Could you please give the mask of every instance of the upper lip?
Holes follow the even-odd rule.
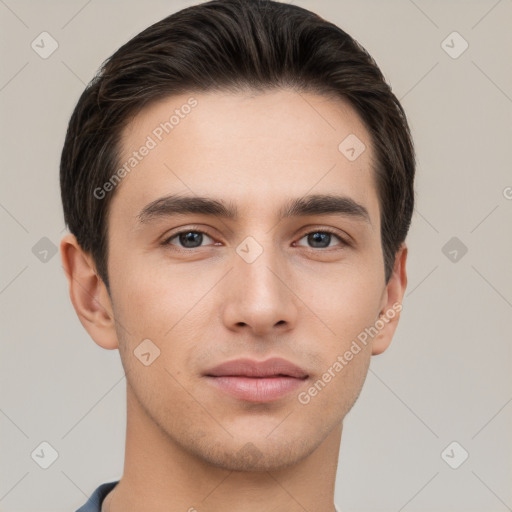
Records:
[[[308,377],[307,372],[296,365],[285,359],[276,357],[268,359],[264,361],[259,361],[246,358],[229,361],[223,363],[207,371],[204,375],[217,377],[222,376],[268,377],[283,376],[287,376],[302,379]]]

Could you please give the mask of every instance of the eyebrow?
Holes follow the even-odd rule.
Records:
[[[139,221],[144,224],[156,219],[181,214],[199,214],[219,217],[227,219],[236,220],[240,215],[235,203],[207,197],[195,196],[170,195],[158,199],[145,206],[138,215]],[[279,211],[280,220],[290,217],[336,214],[366,222],[372,225],[368,211],[365,207],[349,197],[325,194],[316,194],[289,200]]]

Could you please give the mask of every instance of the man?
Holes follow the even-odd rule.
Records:
[[[61,187],[65,218],[71,232],[60,244],[71,299],[80,321],[95,342],[104,349],[119,349],[127,384],[127,419],[125,464],[121,480],[100,485],[79,512],[270,511],[333,512],[334,489],[343,421],[361,392],[371,358],[387,349],[397,326],[406,284],[406,238],[413,210],[414,150],[403,110],[372,58],[344,31],[301,7],[269,1],[216,0],[182,10],[151,26],[120,48],[106,63],[82,95],[71,118],[61,159]]]

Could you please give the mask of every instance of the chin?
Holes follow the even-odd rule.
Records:
[[[267,434],[256,435],[248,433],[244,436],[235,436],[228,442],[222,442],[204,444],[207,438],[201,439],[200,445],[196,445],[192,449],[196,456],[211,465],[225,470],[245,472],[260,472],[275,471],[285,469],[298,463],[304,459],[316,449],[321,440],[315,443],[310,436],[307,440],[288,437],[285,441],[284,436],[274,435],[272,439],[265,437]]]

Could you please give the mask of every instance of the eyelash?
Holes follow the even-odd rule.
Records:
[[[169,237],[168,237],[163,241],[161,245],[165,246],[174,245],[169,242],[181,234],[190,233],[198,233],[206,235],[213,239],[214,237],[210,235],[206,232],[191,225],[189,228],[174,233]],[[309,235],[315,233],[326,233],[330,234],[334,236],[341,242],[341,246],[352,246],[349,242],[333,230],[326,228],[320,229],[314,229],[310,231],[304,233],[299,239],[300,240]],[[187,248],[176,246],[177,250],[185,251],[189,252],[200,248],[205,246],[203,246],[192,248]],[[324,248],[319,248],[300,246],[311,250],[315,250],[315,249],[324,251],[333,248],[328,247]]]

